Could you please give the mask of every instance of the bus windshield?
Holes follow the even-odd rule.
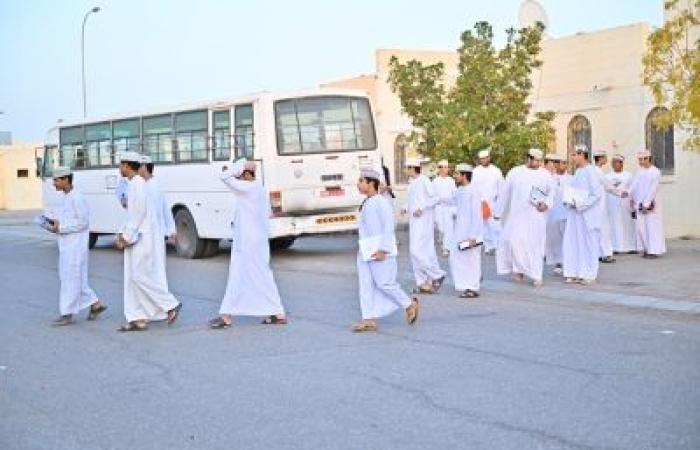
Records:
[[[374,125],[368,99],[358,97],[320,96],[282,100],[275,102],[275,118],[278,154],[285,155],[340,152],[345,151],[374,150],[377,146]]]

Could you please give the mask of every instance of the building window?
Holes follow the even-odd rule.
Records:
[[[230,111],[226,110],[227,111],[213,111],[213,158],[216,160],[230,160]]]
[[[172,143],[172,114],[147,117],[143,118],[144,150],[146,154],[150,155],[154,163],[167,163],[174,162]]]
[[[645,124],[646,147],[652,154],[654,164],[660,169],[663,174],[673,174],[675,166],[674,159],[674,127],[672,125],[667,128],[661,128],[657,127],[657,121],[660,116],[669,113],[668,109],[662,107],[658,107],[651,110],[646,119]]]
[[[207,141],[208,121],[207,110],[177,113],[175,116],[175,127],[177,151],[177,161],[182,162],[206,161],[208,157],[207,152]]]
[[[577,145],[585,145],[588,150],[592,151],[592,134],[590,121],[584,115],[575,115],[569,123],[567,133],[567,144],[568,152],[572,153]]]
[[[394,177],[393,184],[403,184],[407,183],[407,180],[404,168],[406,160],[406,155],[409,148],[409,144],[404,134],[401,134],[396,137],[394,145]]]
[[[254,139],[254,130],[253,107],[252,105],[237,105],[235,108],[235,152],[236,158],[244,157],[249,159],[253,159]]]
[[[27,169],[18,169],[17,172],[17,178],[28,178],[29,176],[29,170]]]

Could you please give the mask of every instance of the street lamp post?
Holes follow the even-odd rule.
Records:
[[[100,11],[100,7],[94,7],[86,12],[82,23],[81,46],[82,85],[83,107],[83,114],[85,118],[87,116],[86,99],[86,92],[85,69],[85,47],[84,43],[85,39],[85,28],[86,22],[88,18],[91,13],[96,13]]]

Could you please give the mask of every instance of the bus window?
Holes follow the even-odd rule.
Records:
[[[110,122],[105,123],[93,124],[85,126],[85,134],[87,151],[86,166],[90,167],[103,166],[112,166],[111,146],[112,132]]]
[[[140,119],[126,119],[126,120],[113,121],[113,147],[115,154],[128,151],[140,152]],[[114,162],[116,165],[116,156]]]
[[[177,147],[177,159],[179,162],[200,161],[207,161],[207,132],[208,128],[207,111],[204,111],[183,112],[175,114],[175,128]]]
[[[253,159],[254,143],[254,129],[253,106],[250,104],[246,105],[239,105],[235,106],[235,142],[236,158],[240,158],[244,157],[249,159]]]
[[[174,161],[172,145],[172,114],[167,114],[158,116],[144,117],[143,122],[144,147],[145,153],[151,156],[154,163],[169,163]]]
[[[230,112],[227,110],[223,111],[213,111],[213,156],[214,160],[230,160]]]
[[[59,139],[60,145],[58,164],[61,166],[67,166],[73,168],[82,167],[83,161],[76,162],[77,157],[82,155],[82,150],[84,138],[84,131],[82,126],[77,126],[60,129],[60,135]]]
[[[278,101],[275,105],[275,112],[278,148],[278,153],[284,155],[303,153],[319,153],[360,150],[376,150],[376,137],[368,100],[363,98],[337,97],[311,97]]]

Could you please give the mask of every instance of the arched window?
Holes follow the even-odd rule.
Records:
[[[577,145],[586,145],[590,152],[592,148],[592,134],[590,121],[584,115],[575,115],[569,123],[567,133],[567,147],[570,154],[574,149]]]
[[[667,128],[658,128],[656,122],[660,116],[669,112],[665,107],[656,107],[648,113],[645,123],[646,147],[652,154],[654,164],[665,174],[672,174],[674,170],[674,129],[672,125]]]
[[[408,140],[404,134],[400,134],[395,138],[394,149],[394,179],[391,180],[393,185],[407,183],[407,181],[404,169],[404,165],[406,161],[406,155],[409,148]]]

